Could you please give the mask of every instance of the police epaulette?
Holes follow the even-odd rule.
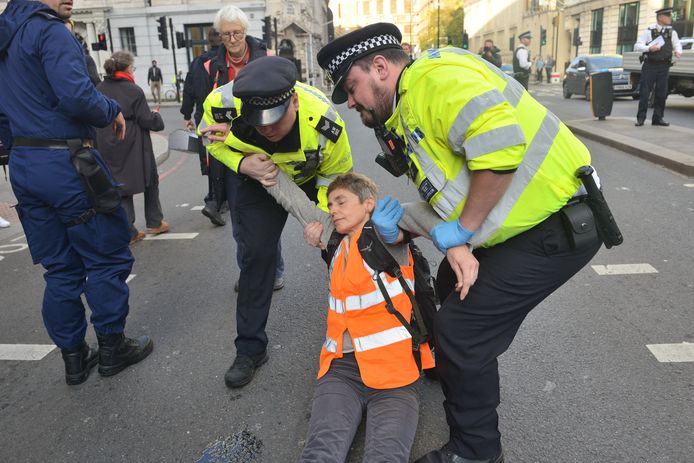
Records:
[[[334,143],[336,143],[340,136],[343,129],[340,125],[324,116],[321,116],[319,121],[315,128],[319,133],[323,134],[326,138]]]

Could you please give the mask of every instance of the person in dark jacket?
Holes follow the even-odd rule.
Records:
[[[117,137],[125,138],[126,123],[117,103],[98,92],[88,78],[82,50],[63,22],[70,17],[73,3],[56,0],[11,0],[0,17],[0,134],[3,144],[12,148],[10,158],[11,184],[18,202],[17,209],[34,263],[41,263],[46,270],[44,277],[46,284],[42,309],[44,323],[51,339],[62,351],[67,385],[83,383],[98,361],[101,376],[112,376],[152,353],[153,343],[146,335],[134,340],[124,336],[124,328],[129,309],[129,292],[126,280],[131,271],[134,260],[128,246],[129,238],[127,216],[122,207],[109,203],[105,213],[88,194],[71,161],[71,149],[103,172],[102,179],[113,181],[99,153],[91,147],[94,134],[93,127],[113,127]],[[85,343],[87,323],[81,297],[84,293],[91,310],[91,318],[99,344],[98,352]]]
[[[132,195],[144,192],[144,202],[147,233],[154,235],[168,232],[170,226],[164,220],[159,198],[158,173],[152,146],[150,131],[160,131],[164,129],[164,123],[160,114],[149,109],[143,90],[134,83],[134,58],[131,52],[117,51],[103,64],[107,75],[104,81],[96,87],[100,92],[116,101],[120,106],[126,121],[126,136],[124,140],[118,140],[108,128],[97,129],[97,145],[110,168],[116,181],[121,184],[120,191],[130,225],[131,237],[131,244],[145,238],[145,233],[137,230],[134,225],[135,213]]]
[[[248,19],[244,12],[236,6],[228,5],[218,11],[214,20],[214,29],[219,32],[222,44],[210,57],[201,62],[202,71],[195,75],[195,88],[196,96],[203,95],[199,101],[198,107],[202,119],[202,104],[211,91],[234,80],[237,74],[248,62],[267,55],[267,46],[258,39],[247,35]],[[223,202],[227,201],[230,211],[233,235],[237,246],[237,262],[241,270],[243,247],[238,236],[238,219],[235,209],[236,192],[242,177],[211,156],[208,156],[209,178],[211,189],[202,213],[212,220],[218,214]],[[284,283],[283,279],[284,265],[281,253],[281,245],[278,244],[278,257],[274,290],[282,289]],[[238,280],[233,288],[238,292]],[[217,122],[231,122],[221,119]]]
[[[502,64],[502,60],[500,54],[500,50],[496,47],[491,39],[485,40],[484,45],[479,51],[479,55],[483,58],[496,66],[500,68]]]

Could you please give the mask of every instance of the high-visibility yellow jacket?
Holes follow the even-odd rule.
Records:
[[[381,278],[393,304],[406,320],[411,320],[412,305],[400,282],[384,273],[375,272],[362,258],[357,241],[362,231],[351,237],[345,237],[335,252],[330,268],[330,295],[326,339],[321,350],[318,378],[326,374],[333,359],[343,357],[343,336],[346,330],[351,338],[355,356],[362,380],[366,386],[377,389],[395,388],[410,384],[417,380],[420,373],[413,354],[411,335],[396,317],[387,311],[385,299],[374,278]],[[410,288],[414,292],[414,276],[413,261],[410,253],[408,264],[400,267],[402,274]],[[422,368],[426,369],[433,368],[434,362],[428,343],[424,343],[420,348]]]
[[[471,181],[471,170],[515,171],[511,185],[471,240],[473,246],[491,247],[533,227],[564,206],[577,191],[581,183],[575,174],[577,168],[590,163],[590,153],[559,119],[533,98],[520,84],[480,57],[461,49],[448,47],[429,51],[402,72],[398,89],[399,98],[395,111],[386,123],[387,129],[393,129],[406,141],[411,162],[410,176],[418,188],[421,196],[446,220],[458,219],[465,204]]]
[[[220,142],[213,143],[207,146],[209,153],[237,173],[239,164],[245,154],[262,153],[269,155],[274,163],[287,174],[296,184],[301,185],[316,177],[316,186],[318,193],[319,207],[327,212],[327,187],[334,178],[340,174],[352,171],[352,157],[344,122],[323,93],[316,88],[297,82],[294,88],[299,100],[298,119],[300,138],[300,147],[297,151],[270,153],[261,147],[253,144],[241,134],[236,134],[233,127],[224,143]],[[204,114],[198,130],[216,123],[233,121],[241,111],[241,101],[233,96],[233,81],[216,89],[209,94],[204,103]]]

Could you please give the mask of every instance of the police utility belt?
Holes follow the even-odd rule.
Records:
[[[120,207],[121,201],[120,193],[98,161],[92,150],[93,144],[91,140],[85,139],[40,139],[21,137],[15,137],[12,147],[30,147],[54,149],[68,149],[70,153],[70,160],[87,193],[91,208],[76,218],[66,224],[68,227],[86,223],[97,213],[113,213]]]

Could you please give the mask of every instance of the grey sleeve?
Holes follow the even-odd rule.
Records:
[[[323,232],[321,238],[322,243],[327,243],[334,229],[334,226],[328,213],[318,208],[294,182],[289,178],[285,172],[280,169],[276,180],[276,184],[270,187],[266,188],[268,193],[290,214],[304,227],[309,223],[317,221],[323,225]]]
[[[414,234],[424,237],[431,240],[430,231],[437,224],[444,222],[427,202],[422,201],[414,203],[403,203],[402,205],[405,210],[404,214],[398,225],[402,229]]]

